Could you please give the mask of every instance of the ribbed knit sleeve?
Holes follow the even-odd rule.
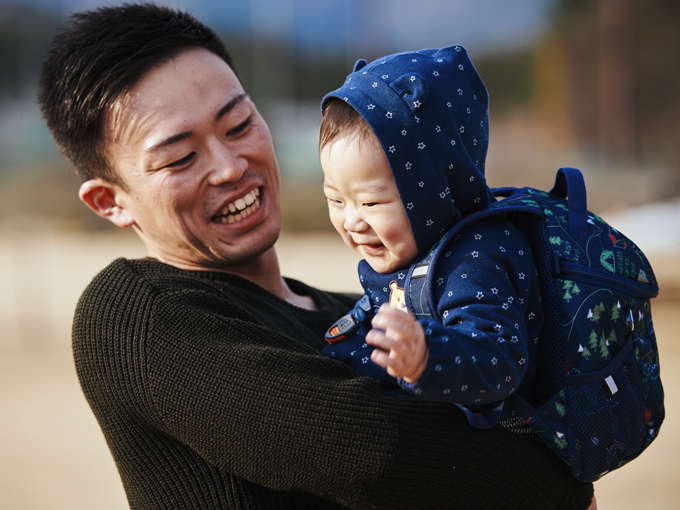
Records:
[[[321,310],[312,312],[291,306],[247,281],[225,275],[206,280],[153,261],[117,261],[98,276],[84,293],[76,312],[73,331],[75,361],[83,390],[103,430],[123,480],[131,508],[192,508],[315,509],[348,507],[359,509],[432,509],[459,508],[586,509],[592,496],[592,485],[574,481],[559,460],[544,447],[500,429],[479,432],[468,425],[464,416],[452,406],[408,397],[385,397],[374,380],[356,376],[346,365],[320,355],[323,332],[353,301],[307,288]]]

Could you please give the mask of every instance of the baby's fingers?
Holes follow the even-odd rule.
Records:
[[[374,349],[370,357],[373,362],[383,368],[387,370],[388,368],[389,354],[386,352],[379,349]],[[389,374],[389,369],[388,372]]]
[[[415,317],[409,313],[405,313],[384,303],[372,320],[372,327],[385,330],[392,328],[404,329],[409,327],[415,321]]]
[[[392,357],[397,356],[403,356],[408,355],[409,351],[413,349],[412,342],[407,332],[389,327],[386,332],[375,328],[369,331],[366,336],[366,343],[373,346],[388,352]]]
[[[401,357],[397,356],[393,356],[393,353],[389,353],[378,349],[375,349],[371,354],[371,359],[372,361],[386,370],[390,376],[397,378],[403,376],[405,372],[406,366],[405,360]]]
[[[385,331],[378,329],[373,328],[366,335],[366,343],[373,346],[386,351],[389,351],[395,348],[395,343],[394,339],[387,335]]]

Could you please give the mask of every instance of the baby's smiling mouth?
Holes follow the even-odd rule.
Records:
[[[364,252],[367,256],[373,255],[377,255],[377,254],[382,252],[384,246],[382,243],[370,244],[366,243],[368,244],[362,244],[360,245]]]
[[[230,224],[243,219],[247,217],[260,208],[260,188],[256,188],[242,197],[226,205],[221,211],[221,212],[213,217],[213,221],[220,223],[228,223]]]

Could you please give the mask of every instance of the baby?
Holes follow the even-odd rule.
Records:
[[[523,428],[503,402],[514,391],[531,403],[531,388],[535,377],[537,341],[543,320],[537,271],[525,235],[508,220],[498,215],[467,227],[445,245],[435,271],[430,314],[414,317],[411,291],[403,286],[412,263],[422,261],[458,221],[496,201],[486,184],[484,170],[488,141],[488,95],[485,87],[462,46],[388,55],[369,64],[360,59],[342,87],[323,97],[320,142],[320,157],[331,222],[348,246],[365,257],[359,264],[359,277],[366,294],[351,313],[352,334],[335,335],[348,339],[328,345],[323,353],[349,363],[358,373],[379,379],[385,393],[407,392],[428,399],[455,403],[464,411],[473,427],[489,428],[500,420],[506,427]]]

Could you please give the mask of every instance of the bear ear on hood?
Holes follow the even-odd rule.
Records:
[[[367,61],[364,59],[358,59],[355,64],[353,69],[353,73],[354,72],[358,71],[367,65]]]
[[[410,73],[401,76],[391,83],[390,87],[398,94],[413,113],[419,110],[421,106],[425,103],[429,95],[429,88],[427,83],[422,77],[415,73]]]

